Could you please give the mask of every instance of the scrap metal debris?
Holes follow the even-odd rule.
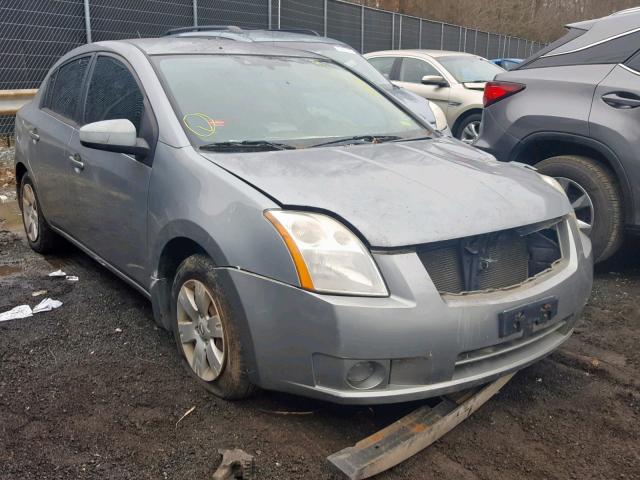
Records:
[[[196,406],[194,406],[192,407],[184,413],[176,423],[176,428],[180,422],[186,417],[192,413],[196,408]],[[116,329],[116,331],[120,330],[121,333],[121,331],[120,329]]]
[[[234,449],[230,450],[219,450],[219,453],[222,454],[222,460],[218,468],[211,479],[216,480],[235,480],[239,479],[246,480],[251,480],[255,478],[255,468],[254,457],[240,449]]]
[[[346,448],[329,456],[328,460],[351,480],[365,479],[382,472],[406,460],[436,441],[467,418],[494,395],[515,375],[509,374],[485,386],[442,397],[440,403],[433,407],[423,406],[385,428],[358,442],[355,446]]]

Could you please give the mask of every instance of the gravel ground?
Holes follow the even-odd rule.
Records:
[[[256,456],[257,479],[341,479],[325,460],[326,456],[355,442],[415,408],[416,404],[376,407],[343,407],[270,392],[260,392],[252,399],[233,403],[220,400],[200,389],[181,368],[171,336],[154,326],[150,305],[141,295],[72,247],[61,256],[43,257],[32,252],[25,243],[15,202],[0,204],[0,313],[24,302],[34,306],[42,297],[32,298],[32,291],[48,290],[46,295],[64,302],[62,308],[25,319],[0,323],[0,479],[63,479],[74,478],[189,479],[210,477],[219,462],[218,448],[241,448]],[[382,479],[626,479],[640,479],[640,355],[638,349],[640,334],[640,241],[633,241],[611,262],[598,268],[593,295],[573,338],[557,353],[520,373],[477,413],[430,448],[378,477]],[[78,283],[49,279],[46,273],[59,268],[80,278]],[[279,415],[275,411],[305,412],[301,415]],[[7,186],[0,194],[12,193],[13,186]],[[193,406],[193,413],[178,421]]]

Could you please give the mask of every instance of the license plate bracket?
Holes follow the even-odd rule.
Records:
[[[544,299],[516,307],[505,311],[499,314],[499,335],[501,338],[510,336],[516,333],[522,332],[524,337],[528,336],[541,326],[549,323],[557,315],[558,307],[558,300],[554,297],[549,297]]]

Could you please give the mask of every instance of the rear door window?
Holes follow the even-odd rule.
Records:
[[[74,122],[78,120],[78,111],[79,99],[81,95],[84,78],[91,58],[87,56],[70,61],[58,68],[50,78],[45,94],[44,102],[42,106],[61,116]]]
[[[420,84],[422,83],[422,78],[427,75],[434,75],[441,76],[437,69],[427,62],[419,59],[404,57],[401,64],[399,76],[399,81]]]
[[[139,133],[144,110],[144,97],[136,80],[130,70],[121,61],[109,56],[99,56],[96,61],[91,78],[88,89],[84,112],[84,124],[88,123],[106,120],[121,119],[127,119],[131,121]]]
[[[392,76],[393,67],[397,57],[376,57],[368,59],[368,60],[375,68],[389,80],[396,80]]]

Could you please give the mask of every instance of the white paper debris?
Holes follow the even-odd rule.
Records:
[[[37,305],[33,309],[33,313],[39,313],[49,311],[58,308],[62,305],[62,301],[56,300],[49,298],[45,298]]]
[[[5,321],[24,318],[31,317],[33,313],[31,307],[28,305],[21,305],[15,307],[8,311],[0,314],[0,322]]]
[[[66,273],[60,269],[59,270],[52,272],[47,275],[50,277],[66,277]]]
[[[6,203],[10,200],[9,199],[6,195],[0,195],[0,203]]]
[[[76,276],[71,275],[67,275],[66,278],[67,281],[76,282],[80,279]]]
[[[43,295],[47,293],[47,290],[40,290],[38,291],[32,292],[32,297],[35,297]]]
[[[122,329],[120,328],[116,328],[115,331],[117,333],[122,333]]]

